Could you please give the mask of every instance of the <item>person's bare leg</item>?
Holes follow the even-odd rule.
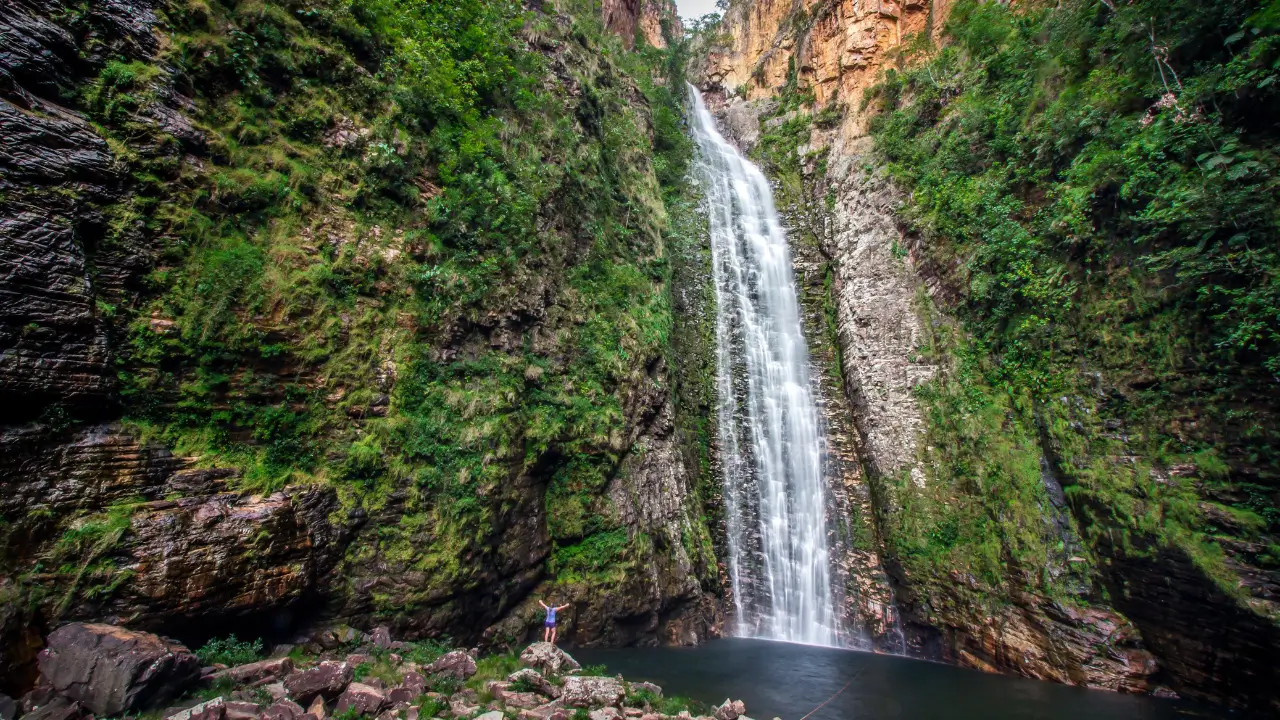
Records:
[[[551,630],[551,638],[550,642],[555,645],[557,633],[557,628],[553,627]]]
[[[544,642],[548,642],[550,637],[550,628],[544,626]]]

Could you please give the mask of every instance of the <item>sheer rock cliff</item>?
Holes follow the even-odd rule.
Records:
[[[805,238],[812,236],[830,273],[825,292],[839,354],[822,359],[841,380],[856,434],[851,444],[859,469],[851,486],[864,485],[875,533],[861,545],[877,562],[858,564],[865,579],[887,570],[910,653],[988,670],[1117,691],[1169,693],[1256,708],[1273,706],[1277,698],[1265,679],[1274,660],[1277,626],[1266,615],[1229,596],[1177,550],[1125,549],[1097,539],[1105,510],[1067,501],[1057,469],[1062,462],[1088,462],[1081,457],[1063,458],[1055,440],[1040,438],[1040,470],[1030,476],[1041,503],[1042,532],[1058,546],[1047,568],[1020,568],[1006,555],[1004,577],[994,586],[957,568],[937,576],[914,574],[901,552],[926,543],[921,497],[946,504],[951,478],[939,475],[933,429],[938,420],[922,405],[920,389],[946,382],[956,365],[940,339],[962,332],[949,311],[968,293],[962,269],[945,264],[902,218],[902,208],[913,200],[890,181],[867,128],[875,107],[868,94],[885,73],[947,41],[942,30],[952,3],[920,0],[750,0],[732,3],[719,25],[703,34],[691,78],[714,104],[723,129],[773,173],[781,204],[792,203],[788,220],[799,276],[807,275]],[[1242,586],[1256,586],[1253,604],[1266,603],[1269,570],[1246,561],[1236,565]],[[1131,388],[1099,375],[1100,393],[1123,397]],[[1047,572],[1064,591],[1045,592],[1027,578]],[[1078,528],[1088,526],[1094,541],[1084,541]],[[808,334],[822,333],[821,323],[811,321]]]
[[[649,292],[663,314],[663,206],[647,155],[624,149],[626,215],[585,217],[569,181],[537,213],[542,249],[512,274],[509,265],[475,306],[427,317],[410,298],[449,303],[462,285],[430,284],[443,248],[422,246],[431,200],[451,187],[431,162],[402,177],[390,200],[350,195],[381,161],[402,169],[422,147],[375,77],[388,50],[336,6],[124,0],[83,5],[15,0],[0,8],[0,410],[0,683],[13,694],[26,689],[43,634],[65,620],[102,620],[171,633],[194,642],[230,632],[284,637],[308,622],[391,623],[406,638],[439,636],[503,646],[533,633],[538,596],[572,603],[563,631],[579,643],[694,643],[717,633],[716,570],[700,503],[708,470],[676,411],[664,344],[638,345],[634,322],[604,351],[611,375],[574,378],[578,333],[605,302],[585,265],[597,223],[630,224],[636,240],[616,256],[652,264],[652,275],[627,279],[632,297]],[[574,18],[533,7],[516,50],[542,58],[527,65],[563,104],[555,111],[586,137],[601,138],[602,123],[633,122],[643,148],[651,144],[651,108],[639,89],[606,58],[619,41],[606,35],[566,37]],[[209,217],[226,217],[221,233],[273,246],[267,268],[278,275],[310,267],[325,302],[267,306],[245,295],[210,296],[252,267],[226,264],[194,292],[203,298],[184,315],[165,297],[213,251],[192,230]],[[507,415],[466,431],[428,424],[406,441],[406,389],[432,372],[488,362],[518,378],[483,400],[468,398],[494,371],[461,371],[424,412]],[[432,495],[424,476],[448,458],[396,466],[389,460],[437,438],[445,444],[488,444],[445,495]],[[609,5],[605,19],[629,44],[638,32],[658,44],[667,3]],[[273,480],[260,475],[262,453],[285,452],[298,463]],[[231,324],[190,333],[188,322],[203,312],[225,313]],[[532,417],[512,409],[534,395],[554,398]],[[249,172],[240,158],[255,147],[275,155]],[[594,407],[612,414],[603,430],[582,419]],[[346,179],[318,187],[316,165]],[[359,442],[388,443],[357,461]],[[646,343],[671,322],[659,313]],[[168,354],[190,342],[201,355]],[[249,114],[223,126],[228,108]],[[495,422],[517,428],[495,440]],[[604,100],[595,82],[619,91]],[[570,428],[554,409],[579,417]],[[218,335],[234,324],[244,335]]]

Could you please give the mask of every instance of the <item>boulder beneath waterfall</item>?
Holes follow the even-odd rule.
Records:
[[[199,660],[183,645],[154,635],[105,624],[70,623],[59,628],[49,635],[46,648],[37,658],[42,683],[54,694],[80,704],[83,708],[97,716],[113,716],[155,707],[181,694],[198,678],[201,667]]]

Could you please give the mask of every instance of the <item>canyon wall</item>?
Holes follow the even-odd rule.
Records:
[[[1234,575],[1219,581],[1171,541],[1139,538],[1107,518],[1109,512],[1071,488],[1086,465],[1129,478],[1133,465],[1152,464],[1154,478],[1185,472],[1200,489],[1200,508],[1215,517],[1227,514],[1210,506],[1223,502],[1193,465],[1165,466],[1132,441],[1080,453],[1078,440],[1061,440],[1054,428],[1056,409],[997,399],[983,409],[960,399],[972,371],[965,326],[956,313],[970,293],[962,260],[946,255],[907,219],[912,199],[891,180],[870,125],[880,107],[877,82],[937,53],[952,2],[872,0],[747,0],[733,3],[720,23],[703,34],[691,74],[719,115],[721,126],[769,172],[787,215],[799,276],[826,276],[805,283],[823,310],[807,320],[809,337],[834,336],[835,352],[814,353],[839,380],[855,432],[846,444],[855,459],[838,484],[865,498],[872,531],[851,546],[851,561],[867,595],[893,598],[910,653],[982,669],[1110,690],[1172,694],[1254,708],[1274,707],[1278,697],[1270,686],[1277,650],[1272,565],[1233,546],[1270,540],[1242,530],[1222,541]],[[1142,371],[1098,373],[1095,359],[1081,358],[1093,397],[1060,399],[1082,409],[1071,413],[1075,436],[1125,436],[1121,420],[1097,398],[1133,397]],[[1013,478],[1005,490],[974,488],[958,471],[981,476],[992,471]],[[977,436],[982,452],[957,462],[958,450]],[[892,581],[886,590],[875,590],[882,566]],[[1238,582],[1248,598],[1231,597]]]
[[[392,625],[400,635],[504,646],[534,633],[541,597],[569,604],[564,633],[579,643],[697,642],[718,632],[717,571],[702,507],[713,496],[707,446],[673,391],[696,395],[699,376],[679,377],[666,360],[698,354],[701,335],[675,332],[668,263],[697,242],[697,222],[664,207],[662,191],[679,195],[681,177],[655,176],[652,160],[657,104],[652,76],[641,87],[615,65],[619,40],[601,30],[601,18],[544,8],[508,18],[508,7],[407,6],[377,31],[393,33],[432,12],[420,33],[449,32],[428,54],[466,37],[503,61],[467,85],[436,58],[406,74],[390,68],[415,36],[378,36],[339,4],[137,1],[108,3],[9,2],[0,16],[0,235],[0,672],[8,692],[22,692],[44,633],[68,619],[101,620],[167,632],[194,643],[230,632],[281,640],[314,621]],[[603,19],[660,39],[660,3],[632,4]],[[573,118],[571,130],[552,130],[545,118]]]

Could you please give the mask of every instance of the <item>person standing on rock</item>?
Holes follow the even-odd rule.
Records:
[[[556,616],[558,611],[568,608],[570,604],[556,607],[548,605],[540,600],[539,603],[546,611],[546,617],[544,627],[544,642],[555,643],[557,631],[556,628]]]

